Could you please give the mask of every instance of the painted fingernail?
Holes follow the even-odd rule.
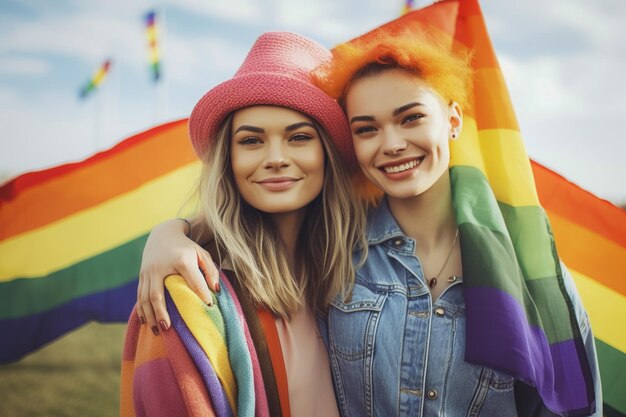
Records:
[[[159,325],[160,323],[160,326],[163,331],[167,331],[168,329],[168,327],[165,321],[164,320],[160,320]]]
[[[155,336],[158,336],[159,334],[159,330],[157,326],[152,326],[151,329]]]
[[[140,320],[142,325],[145,324],[146,324],[146,319],[142,316],[140,316]]]
[[[216,292],[219,293],[221,292],[221,288],[219,282],[218,282],[215,287]]]

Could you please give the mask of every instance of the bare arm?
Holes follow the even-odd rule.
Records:
[[[155,334],[168,329],[172,323],[166,309],[164,294],[164,281],[167,276],[175,274],[182,276],[193,291],[210,306],[212,298],[208,287],[219,292],[218,272],[214,265],[210,254],[194,241],[207,242],[210,238],[200,225],[198,219],[190,219],[191,229],[185,222],[179,219],[173,219],[165,222],[155,227],[150,234],[144,248],[137,295],[137,312],[142,324],[148,324]]]

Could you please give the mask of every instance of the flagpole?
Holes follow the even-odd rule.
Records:
[[[108,58],[92,77],[89,82],[82,87],[79,92],[79,99],[85,99],[90,95],[97,94],[98,97],[95,98],[94,111],[95,112],[93,124],[94,133],[93,138],[93,146],[96,151],[100,143],[100,122],[102,105],[101,100],[102,100],[99,86],[106,77],[110,69],[111,64],[111,60]]]
[[[93,150],[95,154],[98,150],[98,148],[100,141],[100,129],[101,107],[102,109],[101,100],[102,93],[101,88],[95,91],[96,95],[94,109],[95,107],[95,111],[94,128],[95,128],[94,135]]]
[[[159,110],[159,118],[156,122],[161,122],[167,111],[167,86],[163,69],[163,57],[166,56],[166,35],[167,29],[166,25],[167,23],[165,13],[165,7],[162,1],[159,1],[157,8],[159,12],[159,26],[160,30],[158,39],[160,52],[159,57],[159,66],[160,76],[157,82],[157,86]]]
[[[159,81],[161,91],[160,89],[161,120],[166,117],[168,110],[168,104],[169,86],[167,79],[164,75],[165,74],[163,66],[164,61],[163,57],[167,56],[167,35],[166,37],[167,30],[166,23],[167,25],[165,7],[161,0],[158,7],[161,18],[161,34],[160,38],[161,50],[160,68],[161,74]]]
[[[121,94],[122,73],[123,73],[122,63],[121,60],[117,64],[117,69],[114,74],[114,82],[115,84],[113,90],[112,104],[112,108],[114,108],[113,119],[113,133],[117,138],[119,132],[118,131],[120,123],[119,117],[120,111],[119,106]]]

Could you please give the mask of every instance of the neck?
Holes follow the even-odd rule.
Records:
[[[420,248],[428,252],[436,247],[437,243],[454,236],[457,226],[452,204],[452,196],[449,173],[447,169],[442,176],[427,190],[419,195],[411,198],[400,198],[387,197],[390,210],[396,221],[406,235],[416,240]]]
[[[296,247],[299,234],[303,223],[306,209],[299,210],[285,213],[275,213],[271,214],[271,218],[277,227],[280,237],[287,251],[289,261],[292,265],[295,258]]]

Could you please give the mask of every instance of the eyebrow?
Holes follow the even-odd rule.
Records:
[[[424,104],[417,102],[412,102],[407,104],[393,110],[392,115],[396,116],[414,107],[420,106],[424,106]],[[375,116],[363,115],[365,116],[356,116],[350,119],[351,124],[355,122],[364,121],[375,121]]]
[[[248,125],[242,125],[235,130],[234,134],[235,134],[241,131],[249,131],[257,133],[265,133],[265,129],[257,127]],[[286,132],[292,131],[302,127],[307,126],[312,128],[316,128],[313,124],[309,122],[300,122],[287,126],[285,129]]]
[[[423,106],[425,105],[419,102],[413,102],[402,106],[398,108],[393,111],[393,116],[397,116],[405,111],[418,106]]]
[[[307,126],[315,129],[315,127],[312,123],[308,122],[300,122],[293,124],[286,127],[285,130],[287,132],[298,129],[299,128]]]
[[[372,116],[356,116],[352,118],[351,118],[350,122],[351,124],[355,122],[362,121],[373,121],[376,119]]]
[[[261,128],[248,125],[242,125],[237,128],[234,133],[235,134],[241,131],[249,131],[259,133],[265,133],[265,130]]]

